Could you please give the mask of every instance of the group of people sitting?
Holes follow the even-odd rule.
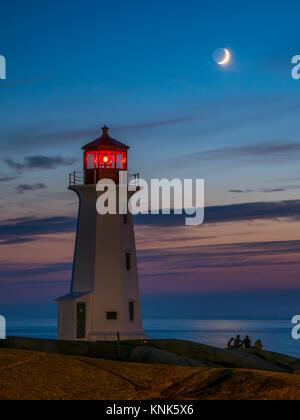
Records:
[[[230,339],[227,345],[227,348],[230,349],[232,348],[239,349],[239,348],[250,349],[262,350],[263,348],[262,342],[260,339],[255,342],[254,346],[252,346],[251,340],[248,335],[247,335],[243,341],[240,336],[241,335],[237,335],[235,339],[233,338]]]

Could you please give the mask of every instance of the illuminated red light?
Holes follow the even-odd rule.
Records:
[[[127,170],[127,159],[126,152],[116,151],[111,151],[107,152],[101,151],[95,151],[91,152],[87,152],[85,155],[85,169],[96,169],[101,168],[106,169],[110,169]]]

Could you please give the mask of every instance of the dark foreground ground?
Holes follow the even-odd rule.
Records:
[[[300,399],[300,377],[296,372],[292,374],[244,369],[230,368],[209,368],[189,367],[155,364],[147,364],[112,361],[95,358],[41,353],[31,351],[0,348],[0,399],[62,399],[66,400],[79,399],[102,399],[106,400],[121,399],[217,399]]]
[[[10,338],[0,341],[0,399],[78,399],[129,400],[166,399],[223,399],[228,400],[249,399],[291,399],[300,400],[300,360],[287,356],[266,351],[227,350],[180,340],[150,340],[146,342],[100,342],[96,343],[64,342],[49,340]]]

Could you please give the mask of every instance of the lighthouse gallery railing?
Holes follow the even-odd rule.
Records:
[[[83,185],[85,184],[84,173],[83,171],[74,171],[70,173],[69,174],[69,186],[76,186]],[[134,180],[137,186],[139,182],[139,173],[134,173],[136,174],[128,174],[128,181]],[[97,173],[95,169],[94,174],[94,184],[96,184],[96,177]]]

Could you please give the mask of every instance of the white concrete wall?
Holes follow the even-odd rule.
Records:
[[[79,201],[79,207],[75,248],[75,253],[73,265],[72,292],[83,292],[92,291],[94,287],[94,279],[95,257],[96,218],[96,209],[95,205],[96,197],[96,193],[95,186],[89,185],[87,186],[70,188],[77,194]]]
[[[123,215],[109,215],[101,216],[96,211],[96,201],[99,194],[94,185],[70,187],[80,198],[80,205],[78,227],[73,271],[72,292],[91,292],[90,299],[87,309],[89,313],[87,328],[87,339],[91,341],[100,340],[116,340],[118,330],[121,339],[142,339],[147,338],[143,331],[140,304],[139,287],[137,267],[133,220],[131,215],[128,215],[128,224],[123,224]],[[135,321],[129,321],[129,300],[135,300]],[[126,271],[125,255],[127,251],[131,251],[131,262],[132,268],[130,272]],[[118,312],[118,320],[106,320],[106,312]]]

